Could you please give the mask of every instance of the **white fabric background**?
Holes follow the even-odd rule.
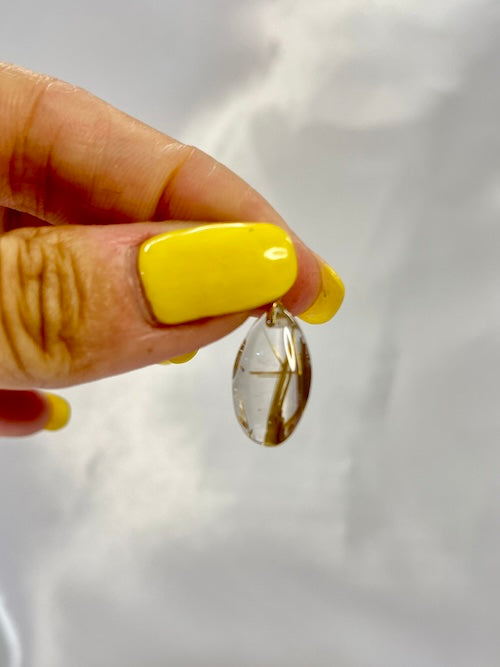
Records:
[[[66,431],[0,444],[0,667],[14,667],[440,667],[493,667],[500,664],[499,347],[500,171],[500,5],[494,0],[377,1],[209,0],[92,0],[77,2],[21,0],[2,5],[0,29],[1,58],[77,83],[169,134],[211,152],[257,187],[313,247],[332,263],[346,282],[346,303],[331,325],[304,328],[315,364],[311,402],[294,438],[272,452],[247,442],[232,415],[230,384],[232,361],[246,328],[204,350],[186,367],[157,367],[62,392],[73,402],[74,418]]]

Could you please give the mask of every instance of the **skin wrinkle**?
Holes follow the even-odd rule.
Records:
[[[8,191],[10,194],[10,201],[14,201],[14,185],[15,163],[14,156],[17,155],[16,145],[18,144],[19,140],[19,134],[15,132],[14,136],[14,140],[7,163],[8,166],[6,172],[6,184]]]
[[[8,315],[9,309],[4,307],[0,307],[0,320],[2,337],[5,342],[16,365],[21,373],[25,373],[26,369],[23,363],[16,344],[17,340],[15,332],[12,332],[11,319]],[[4,296],[8,287],[6,286],[5,275],[5,259],[3,258],[9,255],[0,252],[0,295],[2,302],[6,303]],[[2,239],[0,237],[0,244],[2,243]]]
[[[43,311],[42,290],[42,283],[38,279],[42,268],[40,264],[43,260],[27,249],[30,241],[27,233],[25,243],[12,243],[13,235],[9,238],[16,254],[17,290],[15,301],[18,318],[17,326],[19,338],[21,333],[28,337],[31,342],[30,349],[40,348],[41,330],[42,325],[41,316]],[[29,365],[23,361],[23,365],[25,368]]]
[[[30,161],[29,159],[30,153],[28,149],[30,138],[41,110],[46,97],[50,89],[51,78],[42,78],[34,83],[34,97],[30,104],[29,111],[23,122],[23,129],[15,134],[14,146],[8,159],[8,186],[13,200],[17,199],[16,194],[23,193],[26,182],[32,180],[26,177],[29,172]],[[35,203],[32,207],[38,216],[43,218],[45,207],[43,201],[46,180],[47,164],[50,159],[51,148],[49,148],[47,159],[41,165],[38,159],[34,181],[34,189],[32,184],[30,189],[32,193],[31,199]],[[37,177],[39,173],[43,174],[43,178]],[[20,204],[25,203],[22,196]],[[35,141],[35,145],[39,148],[39,144]]]
[[[17,302],[17,308],[1,308],[3,329],[19,371],[32,377],[35,382],[57,368],[57,376],[67,376],[75,355],[74,343],[85,312],[82,306],[85,297],[76,259],[72,257],[73,252],[71,247],[51,238],[54,230],[50,228],[20,230],[6,234],[0,241],[9,244],[8,253],[3,256],[13,258],[11,270],[15,270],[18,275],[19,292],[14,297]],[[32,342],[28,347],[24,345],[24,359],[14,343],[21,341],[26,342],[26,337]],[[0,291],[5,288],[7,277],[4,270],[1,275]],[[29,291],[34,283],[37,287],[37,293]],[[8,313],[15,311],[15,315],[9,320]]]
[[[70,331],[76,330],[78,323],[84,320],[84,305],[85,301],[84,294],[83,283],[80,278],[80,272],[75,258],[73,253],[67,254],[67,259],[71,265],[68,273],[71,277],[71,287],[65,289],[65,303],[70,300],[67,293],[71,294],[71,289],[77,296],[76,300],[73,300],[75,306],[70,310],[65,310],[65,312],[70,312],[72,317],[68,327]],[[67,337],[65,331],[61,331],[61,337],[66,340]],[[66,286],[69,285],[69,280],[68,283],[62,283]],[[60,245],[58,248],[60,253]]]
[[[180,174],[186,167],[197,151],[195,147],[182,144],[176,147],[177,152],[186,152],[185,158],[173,169],[167,175],[163,184],[160,189],[157,204],[154,210],[152,220],[157,221],[169,220],[175,218],[172,205],[173,198],[172,193],[175,192],[175,184]]]
[[[78,330],[79,323],[86,320],[86,312],[84,308],[85,300],[85,294],[79,273],[78,265],[72,251],[68,253],[62,244],[59,243],[54,247],[57,258],[58,269],[57,274],[59,277],[64,276],[64,280],[59,279],[58,284],[60,295],[59,299],[61,314],[61,325],[58,334],[59,340],[63,342],[67,350],[73,349],[74,332]],[[75,357],[75,354],[70,354],[71,358]]]
[[[47,215],[47,209],[50,209],[49,203],[51,200],[51,194],[53,190],[53,174],[55,171],[52,164],[52,158],[56,144],[62,130],[57,129],[53,138],[48,147],[46,159],[41,171],[43,178],[37,179],[38,184],[43,182],[43,187],[39,188],[36,195],[36,216],[41,219],[46,219]]]
[[[65,359],[72,359],[71,346],[73,323],[73,313],[81,295],[75,293],[72,273],[74,265],[66,259],[71,252],[70,246],[65,246],[59,241],[41,244],[39,238],[37,241],[42,249],[43,262],[42,273],[39,279],[42,287],[41,334],[40,344],[48,360],[57,360],[57,367],[62,371],[65,364],[60,363]]]
[[[48,196],[48,185],[49,179],[47,174],[50,161],[50,143],[48,153],[44,161],[37,161],[35,175],[33,179],[34,203],[34,212],[37,217],[44,217],[45,205],[43,202],[43,196]],[[22,159],[22,163],[29,162],[29,158],[30,152],[28,148],[30,141],[30,134],[34,132],[37,117],[45,99],[49,89],[49,84],[45,81],[34,100],[24,126],[24,131],[22,135],[24,139],[21,153]],[[21,178],[24,180],[24,170]]]
[[[48,310],[47,305],[47,291],[51,288],[47,284],[51,277],[47,267],[47,252],[51,252],[48,247],[44,246],[40,255],[41,264],[38,272],[37,281],[39,286],[38,297],[38,311],[39,333],[39,346],[45,356],[49,353],[47,335],[47,315]],[[28,247],[28,262],[29,259],[31,247]],[[33,242],[32,238],[28,243],[31,246]]]
[[[18,312],[21,326],[26,333],[35,345],[37,344],[36,330],[39,328],[39,324],[36,320],[36,312],[30,312],[30,303],[35,302],[35,295],[37,304],[40,306],[41,293],[40,284],[36,281],[30,280],[29,285],[26,285],[25,292],[34,291],[34,295],[31,299],[29,294],[23,299],[20,293],[18,299],[19,307]],[[17,249],[16,261],[17,277],[17,288],[21,287],[21,293],[24,279],[23,264],[21,257],[22,250],[20,246]],[[39,308],[38,313],[42,312]]]

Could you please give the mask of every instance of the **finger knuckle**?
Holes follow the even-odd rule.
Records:
[[[51,382],[67,377],[77,354],[78,331],[84,318],[85,304],[84,292],[74,251],[71,246],[61,241],[60,235],[52,228],[18,230],[0,236],[0,338],[2,342],[0,354],[2,373],[15,381],[20,375],[36,386],[43,386],[49,377]]]

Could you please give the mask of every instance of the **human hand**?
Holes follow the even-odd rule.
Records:
[[[342,301],[344,288],[335,273],[296,237],[266,201],[236,175],[201,151],[180,143],[117,110],[79,88],[11,65],[0,64],[0,435],[26,435],[44,428],[54,429],[64,425],[68,415],[64,401],[50,393],[30,389],[67,386],[121,373],[191,352],[228,334],[259,308],[280,297],[289,310],[316,324],[332,318]],[[236,221],[268,222],[272,225],[216,225]],[[268,257],[270,248],[279,249],[272,262]]]

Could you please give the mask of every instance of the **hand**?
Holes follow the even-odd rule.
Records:
[[[286,293],[282,301],[293,313],[302,313],[306,321],[321,322],[331,318],[343,299],[343,287],[336,274],[304,245],[263,198],[229,170],[199,150],[173,140],[71,85],[12,66],[0,65],[0,435],[26,435],[41,429],[61,427],[67,417],[65,403],[55,395],[29,389],[59,387],[93,380],[186,354],[222,337],[241,324],[255,310]],[[272,225],[216,225],[236,221],[268,222]],[[272,262],[265,251],[280,248]],[[196,235],[185,231],[196,228]]]

